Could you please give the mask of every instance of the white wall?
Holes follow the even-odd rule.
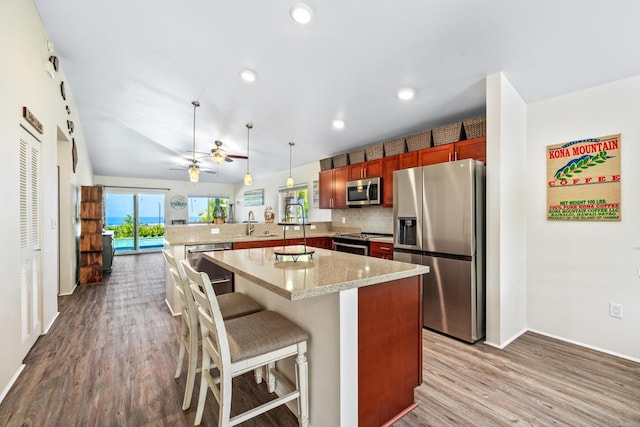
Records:
[[[91,168],[86,155],[82,130],[73,97],[71,85],[67,84],[67,103],[61,99],[59,84],[64,75],[61,70],[53,80],[44,72],[44,64],[49,55],[44,47],[47,36],[34,5],[31,1],[15,0],[3,0],[0,13],[0,55],[3,59],[0,75],[0,92],[2,96],[0,105],[0,176],[2,183],[3,207],[0,211],[0,259],[3,274],[0,283],[0,334],[2,345],[0,349],[0,400],[20,368],[23,356],[20,351],[21,343],[20,321],[21,317],[19,223],[19,163],[18,146],[20,123],[33,130],[21,117],[23,106],[27,106],[44,126],[44,134],[38,136],[41,140],[41,173],[40,178],[43,203],[41,208],[43,277],[41,301],[42,325],[44,329],[49,327],[57,314],[58,266],[58,206],[57,187],[58,127],[66,131],[68,118],[75,122],[75,136],[78,147],[79,163],[78,182],[91,183]],[[65,110],[65,104],[70,106],[72,113],[69,117]],[[68,211],[68,206],[60,206],[62,212]]]
[[[278,208],[278,190],[286,186],[286,181],[289,174],[289,170],[287,170],[265,177],[253,177],[253,182],[251,186],[246,186],[242,183],[235,185],[236,219],[238,223],[247,220],[249,211],[253,209],[256,219],[260,222],[264,222],[264,212],[265,206],[270,205],[276,212]],[[295,184],[307,183],[309,190],[310,198],[312,197],[313,181],[318,180],[320,168],[319,163],[317,161],[292,169],[291,173]],[[244,192],[264,188],[264,195],[265,205],[259,206],[244,206]],[[310,205],[309,214],[309,222],[316,222],[331,221],[331,210],[313,208],[312,200],[309,200]]]
[[[486,198],[487,210],[486,225],[487,229],[486,278],[487,298],[486,309],[487,343],[502,348],[526,329],[526,240],[527,236],[526,223],[526,198],[523,190],[524,182],[528,182],[527,161],[525,156],[526,138],[526,105],[514,88],[502,73],[497,73],[487,77],[487,194]]]
[[[530,329],[612,353],[640,360],[640,169],[637,164],[640,157],[640,76],[634,77],[529,105],[528,116],[527,178],[522,181],[527,197],[527,243],[528,259],[527,274],[528,290],[527,297],[528,325]],[[621,132],[622,218],[621,222],[606,222],[546,221],[546,146],[582,138],[603,136]],[[609,317],[609,302],[624,304],[624,317],[620,319]]]

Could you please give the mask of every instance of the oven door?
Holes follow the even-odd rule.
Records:
[[[343,252],[361,255],[368,256],[369,254],[369,249],[368,244],[364,243],[359,244],[353,242],[349,243],[333,240],[333,250]]]

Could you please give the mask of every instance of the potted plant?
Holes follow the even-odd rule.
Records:
[[[225,212],[219,202],[215,204],[214,211],[213,210],[214,223],[219,224],[223,224],[225,221]]]

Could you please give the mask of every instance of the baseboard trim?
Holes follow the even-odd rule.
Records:
[[[52,320],[51,321],[44,330],[43,333],[43,335],[47,334],[54,323],[58,317],[60,313],[61,312],[56,312],[56,313]]]
[[[501,350],[505,348],[514,341],[527,331],[527,329],[525,328],[513,335],[507,340],[499,344],[492,342],[488,341],[484,341],[484,345],[485,344],[490,346]]]
[[[22,364],[21,364],[16,371],[0,395],[0,403],[2,402],[23,370],[25,369],[26,365]]]
[[[640,363],[640,359],[632,357],[631,356],[618,353],[587,344],[577,341],[568,339],[551,334],[540,331],[533,329],[528,329],[528,331],[561,341],[569,343],[576,345],[596,351],[607,354],[627,360],[638,363]]]

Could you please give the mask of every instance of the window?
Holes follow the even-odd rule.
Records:
[[[215,196],[189,196],[188,211],[188,223],[209,222],[214,222],[214,219],[222,219],[226,221],[228,217],[229,197]]]
[[[278,213],[280,221],[287,222],[308,222],[309,199],[308,196],[309,193],[307,184],[302,184],[289,188],[283,188],[279,190]]]

